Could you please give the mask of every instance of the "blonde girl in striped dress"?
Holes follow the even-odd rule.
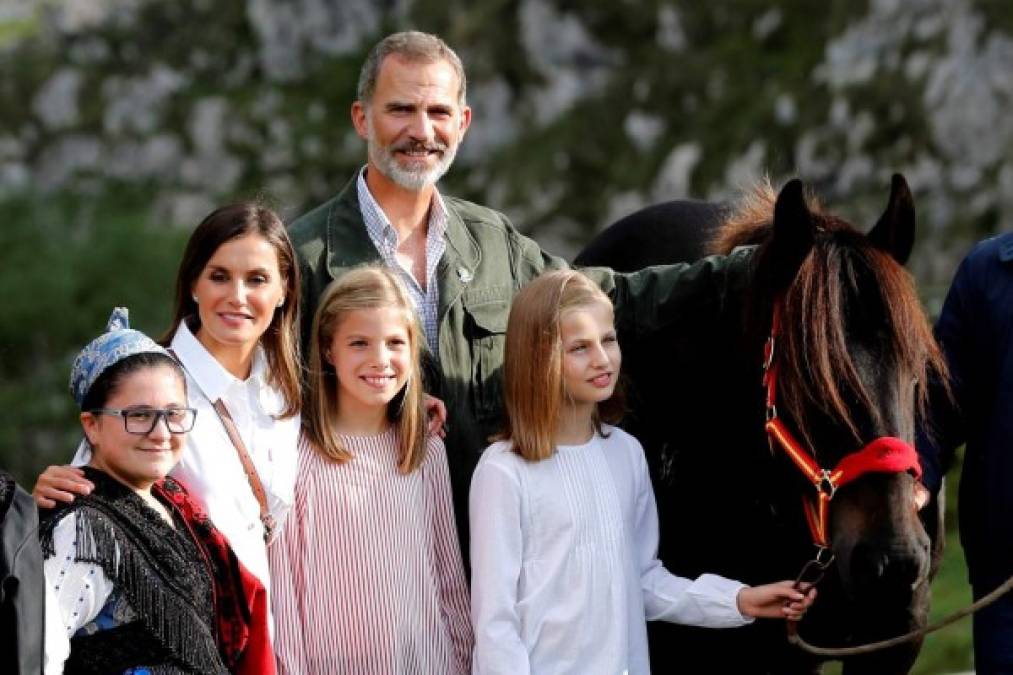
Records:
[[[279,674],[320,674],[469,673],[473,640],[469,619],[469,597],[454,520],[447,463],[442,439],[427,433],[419,365],[421,334],[411,301],[400,281],[381,265],[353,269],[325,290],[313,323],[309,360],[309,389],[299,453],[294,505],[283,532],[269,549],[274,596]]]

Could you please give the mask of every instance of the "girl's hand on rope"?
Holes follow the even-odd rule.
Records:
[[[49,466],[39,477],[32,491],[32,495],[36,503],[40,508],[49,509],[55,507],[58,502],[67,503],[73,502],[75,495],[88,495],[94,489],[94,485],[84,477],[83,471],[79,468],[67,465],[65,466]]]
[[[742,588],[737,597],[738,611],[744,616],[759,618],[782,618],[793,621],[800,621],[816,596],[816,588],[804,583],[797,591],[792,581],[782,581],[775,583]]]
[[[919,481],[915,480],[913,484],[913,499],[916,511],[919,511],[926,506],[930,499],[931,494],[927,488]]]

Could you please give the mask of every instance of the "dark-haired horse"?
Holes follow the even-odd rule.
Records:
[[[630,216],[600,235],[576,260],[580,265],[604,265],[623,270],[690,259],[704,252],[706,238],[723,254],[744,243],[753,245],[746,282],[728,287],[722,300],[690,304],[683,320],[649,337],[621,335],[631,403],[627,427],[643,441],[652,469],[661,523],[661,558],[673,573],[693,577],[708,571],[754,584],[795,577],[816,552],[816,535],[806,518],[803,500],[816,504],[819,469],[833,469],[844,457],[861,458],[886,447],[910,458],[916,410],[924,405],[923,382],[945,370],[909,276],[902,268],[914,243],[914,207],[906,182],[895,175],[887,209],[867,237],[805,196],[800,181],[792,181],[779,192],[760,187],[732,209],[699,202],[671,202]],[[928,608],[929,578],[936,550],[913,504],[916,468],[903,463],[892,468],[878,465],[837,489],[830,501],[824,542],[835,557],[819,587],[818,599],[798,628],[803,639],[824,646],[846,646],[891,637],[924,625]],[[783,622],[766,620],[732,631],[651,624],[653,670],[659,673],[819,673],[820,662],[788,644]],[[845,674],[908,673],[921,644],[914,643],[845,661]],[[764,428],[772,413],[818,468],[814,484]],[[775,311],[779,313],[780,334],[774,342],[773,362],[778,382],[770,408],[763,367]]]

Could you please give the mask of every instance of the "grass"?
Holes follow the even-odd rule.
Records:
[[[970,670],[972,666],[971,618],[967,617],[927,637],[912,673],[916,675],[936,675]],[[942,566],[932,586],[932,608],[929,621],[935,621],[970,604],[972,600],[963,553],[955,532],[949,528]],[[950,523],[954,523],[955,519],[951,518]]]

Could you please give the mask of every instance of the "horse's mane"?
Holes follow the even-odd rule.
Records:
[[[796,421],[804,420],[807,406],[813,406],[846,424],[858,442],[862,440],[855,418],[856,410],[864,411],[875,425],[882,428],[881,413],[859,375],[859,367],[848,348],[849,331],[855,329],[848,321],[849,313],[875,313],[884,351],[894,359],[898,390],[903,393],[913,377],[918,382],[913,402],[921,416],[927,411],[929,377],[940,377],[946,382],[946,366],[918,298],[911,275],[887,253],[869,243],[865,236],[837,217],[824,213],[816,199],[807,195],[807,204],[817,223],[814,245],[782,299],[782,338],[779,345],[779,405]],[[760,259],[770,238],[777,194],[767,179],[746,191],[724,225],[719,228],[710,246],[712,252],[726,254],[739,245],[758,244]],[[754,307],[771,306],[769,296],[765,302],[751,302]],[[861,308],[850,301],[860,296]],[[805,425],[797,425],[805,436]]]
[[[742,191],[737,201],[733,204],[728,216],[707,245],[707,251],[711,254],[726,255],[739,246],[762,244],[770,234],[777,194],[767,176],[750,187]],[[815,196],[806,194],[806,204],[810,211],[816,214],[822,214],[822,206]]]

